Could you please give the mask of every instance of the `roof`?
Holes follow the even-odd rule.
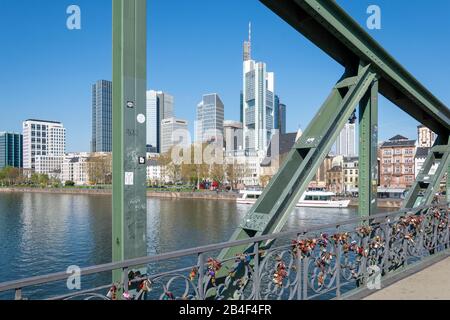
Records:
[[[416,151],[415,159],[416,158],[426,158],[428,155],[431,148],[427,147],[418,147]]]
[[[57,124],[62,124],[61,122],[55,121],[44,120],[34,119],[28,119],[24,121],[40,122],[50,123]]]
[[[342,167],[340,166],[336,166],[332,167],[329,171],[328,169],[328,172],[342,172]]]
[[[266,156],[261,163],[262,168],[263,167],[268,167],[271,165],[272,155],[272,143],[274,143],[275,139],[279,139],[279,155],[282,155],[287,153],[291,150],[295,143],[296,142],[297,132],[292,132],[294,133],[280,134],[275,134],[272,138],[271,142],[270,142]]]
[[[344,162],[351,162],[358,161],[359,159],[359,157],[357,156],[351,156],[349,157],[345,157],[343,158]]]
[[[392,137],[389,141],[382,143],[381,148],[392,147],[414,147],[416,142],[416,140],[403,140],[405,139],[399,140],[394,140]],[[400,136],[395,136],[398,137],[402,137]]]
[[[389,141],[403,140],[407,140],[409,139],[401,135],[397,135],[389,139]]]

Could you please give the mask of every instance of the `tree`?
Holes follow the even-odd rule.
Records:
[[[221,184],[223,183],[225,176],[224,168],[223,165],[215,163],[211,166],[211,170],[210,175],[211,179]]]
[[[157,160],[158,163],[161,168],[161,177],[163,183],[166,179],[166,176],[168,176],[168,169],[169,165],[171,162],[171,158],[170,149],[169,152],[163,153],[161,153]]]
[[[262,187],[265,188],[267,186],[271,179],[271,176],[267,175],[261,175],[260,178],[260,182]]]
[[[49,184],[49,180],[50,182],[49,176],[46,174],[40,174],[39,177],[39,184],[43,187],[47,187]]]
[[[71,187],[75,186],[75,182],[73,181],[66,181],[65,184],[66,187]]]
[[[95,155],[87,159],[87,163],[88,175],[90,184],[95,185],[106,185],[112,183],[112,158],[111,154],[102,154],[98,155]]]
[[[2,179],[6,185],[10,185],[8,186],[14,185],[18,182],[20,175],[20,171],[18,168],[7,166],[2,171]]]
[[[227,164],[225,168],[226,178],[232,189],[235,189],[237,186],[237,173],[235,169],[235,166],[231,164]]]
[[[40,175],[36,173],[33,173],[31,176],[31,181],[32,185],[37,186],[39,183]]]

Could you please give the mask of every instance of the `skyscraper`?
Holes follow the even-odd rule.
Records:
[[[196,126],[196,141],[200,142],[223,141],[224,121],[224,105],[217,93],[209,94],[203,95],[202,101],[198,104],[197,109],[197,114],[195,126]]]
[[[276,94],[275,96],[274,119],[274,128],[280,131],[280,134],[286,134],[286,105],[280,102],[280,98]]]
[[[0,170],[7,166],[21,168],[23,167],[23,156],[22,152],[23,142],[23,135],[16,133],[0,132]]]
[[[249,32],[249,40],[244,43],[243,81],[243,109],[244,141],[244,149],[256,151],[266,150],[273,134],[274,124],[274,105],[275,101],[274,86],[274,73],[267,71],[266,64],[262,62],[257,62],[251,59],[251,32]]]
[[[284,103],[280,103],[278,106],[278,115],[279,113],[278,122],[278,129],[279,129],[281,134],[286,134],[286,106]]]
[[[243,134],[242,123],[237,121],[228,120],[224,122],[224,146],[227,153],[242,150],[243,144]]]
[[[174,98],[170,95],[161,91],[149,90],[151,91],[147,91],[147,143],[148,149],[154,152],[159,153],[161,152],[161,124],[162,120],[174,117]]]
[[[98,80],[92,87],[92,129],[91,152],[112,152],[112,82],[105,80]]]
[[[53,170],[57,170],[59,161],[62,163],[62,159],[65,153],[66,139],[66,130],[61,122],[41,120],[30,119],[23,122],[23,165],[25,169],[35,170],[39,173],[48,173]],[[46,168],[43,172],[38,168]]]
[[[343,129],[340,133],[336,142],[336,155],[341,155],[345,157],[353,157],[357,156],[356,147],[356,127],[355,123],[356,119],[355,112],[350,119],[345,125]]]
[[[181,119],[170,118],[162,120],[161,125],[161,153],[165,153],[169,151],[173,146],[178,145],[187,145],[190,143],[189,139],[188,122]]]

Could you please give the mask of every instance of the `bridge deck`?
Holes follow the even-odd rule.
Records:
[[[365,300],[450,300],[450,257],[449,257],[419,272],[397,282],[365,298]]]

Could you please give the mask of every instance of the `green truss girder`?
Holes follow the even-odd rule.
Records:
[[[112,248],[113,261],[120,261],[140,257],[147,255],[146,231],[147,230],[146,165],[139,160],[146,157],[146,58],[146,0],[112,0],[113,8],[113,159]],[[113,274],[114,281],[119,281],[122,275],[120,270]]]
[[[445,140],[443,138],[439,137],[429,153],[414,183],[410,189],[403,203],[403,208],[414,208],[420,206],[430,205],[433,201],[436,193],[439,189],[441,181],[448,169],[450,164],[450,144],[444,145],[440,144]]]
[[[378,105],[378,79],[375,79],[360,104],[359,111],[359,157],[358,162],[359,178],[358,182],[359,196],[359,204],[358,208],[360,216],[369,216],[377,213],[377,198],[378,176]]]
[[[450,132],[450,110],[417,80],[399,63],[350,16],[340,7],[336,1],[326,0],[259,0],[298,31],[347,69],[358,66],[359,61],[368,61],[372,66],[373,70],[379,77],[379,91],[384,96],[418,121],[428,127],[439,135],[448,136]]]
[[[302,195],[306,190],[315,173],[336,140],[339,134],[355,109],[375,80],[376,76],[368,65],[361,69],[354,83],[348,82],[351,86],[347,88],[341,84],[347,83],[346,79],[354,76],[346,72],[343,78],[333,90],[308,127],[289,153],[284,163],[278,172],[272,179],[258,200],[245,216],[240,226],[232,236],[231,241],[244,239],[255,236],[279,232],[284,225],[289,215]],[[243,246],[223,250],[219,255],[219,259],[224,260],[233,257],[237,254],[250,250],[252,248]]]

